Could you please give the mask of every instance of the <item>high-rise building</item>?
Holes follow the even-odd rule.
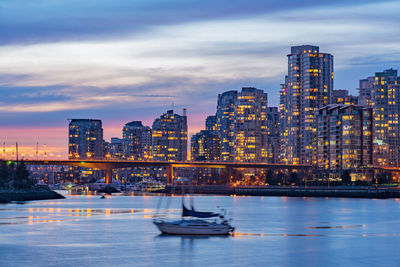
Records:
[[[111,140],[109,147],[109,153],[111,158],[122,158],[123,156],[123,139],[114,137],[112,137]]]
[[[285,76],[285,83],[281,84],[280,97],[279,120],[279,132],[280,130],[279,136],[280,148],[279,161],[285,164],[289,164],[289,157],[293,152],[293,146],[290,142],[289,137],[289,132],[291,132],[289,126],[291,123],[291,116],[289,116],[289,105],[288,86],[287,88],[288,82],[288,76]]]
[[[365,79],[361,79],[359,82],[359,86],[358,90],[359,90],[358,104],[364,106],[371,107],[371,102],[372,88],[374,84],[375,80],[375,77],[369,77]]]
[[[268,135],[267,122],[267,94],[262,90],[250,87],[244,87],[241,92],[238,93],[234,119],[234,130],[233,132],[234,138],[235,160],[241,162],[265,162],[268,156],[267,154],[268,146],[267,139]]]
[[[374,119],[374,138],[377,144],[388,147],[388,153],[379,154],[377,156],[386,154],[389,158],[387,159],[377,158],[377,162],[381,164],[387,164],[391,166],[400,166],[400,126],[399,122],[400,106],[400,77],[397,73],[397,70],[389,69],[382,72],[376,72],[375,75],[371,90],[371,106],[373,107]]]
[[[281,131],[284,155],[282,157],[284,162],[295,164],[316,164],[317,160],[316,155],[316,124],[314,116],[316,111],[330,103],[333,89],[333,55],[319,52],[319,46],[303,45],[291,47],[291,52],[288,56],[288,74],[285,78],[285,83],[281,89],[281,107],[284,123],[282,124]]]
[[[332,104],[319,109],[316,113],[318,142],[317,143],[317,162],[319,167],[328,170],[331,174],[339,176],[343,170],[359,170],[363,167],[373,166],[373,122],[372,109],[365,107],[353,105],[342,105]]]
[[[198,133],[192,136],[191,141],[191,159],[195,161],[220,161],[220,139],[217,133],[212,131],[207,130],[203,130]]]
[[[235,124],[234,125],[234,120],[237,98],[237,91],[228,91],[218,95],[218,99],[217,112],[216,114],[217,118],[217,126],[219,133],[221,141],[221,161],[235,161],[234,144],[234,134],[233,132]]]
[[[174,114],[173,110],[168,110],[168,111],[155,120],[152,127],[153,132],[152,135],[152,144],[153,158],[154,160],[171,161],[187,161],[187,123],[186,110],[184,110],[183,115]]]
[[[104,154],[103,147],[103,131],[102,124],[101,120],[85,119],[69,119],[69,159],[99,159],[103,158]]]
[[[213,115],[214,116],[208,116],[206,119],[206,130],[211,131],[218,131],[218,127],[217,116]]]
[[[358,105],[358,98],[357,96],[349,95],[349,92],[350,91],[341,89],[342,90],[333,90],[332,93],[332,97],[331,104],[335,104],[352,105]]]
[[[123,128],[123,154],[125,158],[133,160],[146,160],[152,158],[152,132],[151,128],[147,126],[143,126],[142,121],[133,121],[126,124]]]
[[[226,161],[255,162],[259,162],[266,161],[268,148],[267,141],[267,94],[262,90],[250,87],[244,87],[240,92],[234,91],[228,91],[218,96],[217,117],[217,127],[221,140],[221,160]]]
[[[271,163],[277,163],[279,162],[280,150],[280,138],[279,140],[280,134],[279,129],[280,115],[278,109],[278,107],[268,107],[267,110],[267,131],[268,129],[267,138],[268,151],[267,154],[268,162]]]

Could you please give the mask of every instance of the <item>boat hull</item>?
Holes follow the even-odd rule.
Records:
[[[177,224],[166,222],[153,222],[157,227],[163,234],[178,235],[227,235],[234,230],[230,225],[219,224],[207,225],[199,225],[181,224]]]

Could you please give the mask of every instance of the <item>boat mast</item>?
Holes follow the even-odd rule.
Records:
[[[181,216],[183,221],[184,219],[183,213],[184,201],[184,181],[182,181],[182,191],[181,189],[182,197],[181,199],[182,203],[182,213]]]

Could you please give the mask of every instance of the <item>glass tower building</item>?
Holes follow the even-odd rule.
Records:
[[[374,82],[371,89],[371,105],[373,109],[374,123],[374,138],[377,144],[387,145],[388,149],[387,158],[375,159],[383,165],[386,165],[400,167],[400,126],[399,122],[400,106],[400,78],[397,73],[397,70],[393,69],[389,69],[382,72],[375,73]]]
[[[304,45],[291,47],[291,52],[288,56],[288,74],[285,78],[285,84],[282,85],[281,92],[280,105],[282,113],[281,118],[281,140],[283,151],[281,157],[283,162],[294,164],[317,164],[316,151],[316,122],[314,116],[317,110],[329,104],[331,100],[333,87],[333,55],[319,52],[319,46]]]
[[[147,126],[143,126],[142,121],[133,121],[126,124],[123,128],[123,156],[128,159],[135,160],[147,160],[152,158],[151,154],[152,140],[152,132],[151,128]]]
[[[168,110],[168,111],[155,120],[152,126],[152,146],[153,158],[154,160],[169,161],[173,162],[176,161],[187,161],[187,118],[184,109],[184,114],[182,115],[174,114],[173,110]]]
[[[69,159],[102,159],[104,155],[103,146],[103,131],[102,124],[101,120],[87,119],[69,119]]]
[[[363,167],[368,167],[373,165],[373,123],[372,108],[353,105],[332,104],[320,109],[316,112],[317,132],[318,139],[317,148],[318,167],[330,171],[331,175],[339,177],[343,170],[359,170]]]
[[[262,90],[251,87],[244,87],[240,92],[234,91],[228,91],[218,96],[217,117],[217,128],[221,141],[221,161],[227,161],[250,162],[266,162],[267,158],[268,150],[267,107],[267,94]]]

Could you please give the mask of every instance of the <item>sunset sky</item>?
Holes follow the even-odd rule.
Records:
[[[292,45],[310,44],[320,46],[320,51],[334,54],[335,67],[334,89],[347,89],[357,95],[358,80],[388,68],[400,68],[400,1],[257,1],[231,0],[213,1],[171,0],[167,1],[79,0],[1,0],[0,8],[0,142],[6,142],[7,154],[13,152],[11,145],[17,141],[26,155],[32,154],[38,141],[42,153],[45,143],[47,152],[67,157],[67,118],[89,118],[102,119],[106,141],[113,137],[121,137],[122,125],[133,120],[141,120],[150,127],[154,119],[173,106],[179,114],[184,107],[188,109],[189,134],[193,133],[203,128],[205,117],[215,113],[218,93],[247,86],[263,89],[269,94],[269,106],[277,106],[279,102],[279,86],[287,70],[287,55]]]

